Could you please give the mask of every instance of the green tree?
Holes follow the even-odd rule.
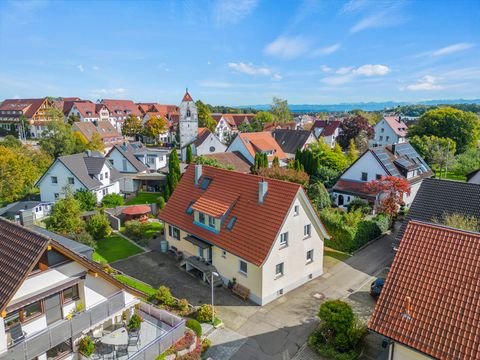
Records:
[[[143,135],[144,131],[143,124],[142,126],[142,121],[136,116],[132,114],[129,114],[127,118],[126,118],[122,127],[122,133],[124,136],[135,137],[141,135]]]
[[[46,225],[48,230],[51,230],[65,235],[71,233],[78,233],[83,229],[85,224],[81,216],[81,207],[79,201],[76,200],[68,189],[66,191],[66,197],[57,201],[52,209],[51,216],[45,220]]]
[[[319,213],[323,209],[331,206],[330,196],[328,192],[322,182],[318,181],[314,181],[310,183],[307,189],[307,194],[310,199],[312,204]]]
[[[112,193],[113,194],[108,194],[103,197],[101,203],[103,207],[108,208],[114,208],[118,206],[122,206],[124,203],[124,197],[118,194]]]
[[[266,167],[260,167],[256,172],[259,176],[286,181],[297,183],[303,185],[301,186],[305,186],[309,183],[309,178],[308,174],[302,171],[296,170],[291,168],[273,167],[270,168]]]
[[[198,119],[199,127],[203,127],[207,128],[213,133],[215,132],[216,124],[217,126],[216,122],[212,117],[210,111],[207,105],[205,105],[202,101],[198,100],[197,100],[195,104],[196,104],[198,115]]]
[[[111,234],[112,230],[109,222],[107,218],[104,213],[98,212],[93,215],[86,221],[85,230],[92,236],[94,240],[99,240],[103,239]]]
[[[426,162],[431,165],[438,165],[440,172],[440,177],[442,174],[442,170],[448,165],[447,162],[453,163],[456,148],[456,144],[451,138],[441,138],[433,135],[429,136],[428,135],[418,136],[416,135],[410,138],[410,142],[412,145],[419,153]]]
[[[165,206],[165,198],[163,196],[159,196],[156,201],[157,205],[160,210],[163,210]]]
[[[18,149],[23,147],[23,145],[22,143],[19,139],[12,135],[8,135],[4,137],[2,141],[0,141],[0,146],[1,146],[14,149]]]
[[[78,242],[86,245],[92,248],[96,248],[97,244],[95,240],[93,238],[87,231],[83,230],[79,231],[81,232],[75,233],[71,233],[67,235],[69,238]]]
[[[188,144],[186,150],[186,162],[187,164],[191,164],[193,162],[193,158],[192,149],[190,144]]]
[[[429,136],[433,135],[439,138],[451,138],[456,144],[457,152],[461,154],[468,149],[476,146],[480,136],[480,121],[474,113],[466,112],[448,107],[428,111],[421,116],[417,125],[413,126],[409,131],[409,137],[418,136]]]
[[[272,163],[272,167],[280,167],[280,162],[278,156],[275,156],[273,159]]]
[[[72,125],[76,122],[80,122],[81,118],[77,115],[72,114],[68,116],[67,121],[68,124]]]
[[[79,190],[78,190],[74,193],[74,197],[79,203],[82,211],[91,211],[95,209],[97,203],[97,199],[94,193],[86,189],[81,189]]]
[[[91,139],[88,143],[86,147],[87,149],[96,151],[103,152],[105,145],[100,135],[96,131],[94,134],[93,132]]]
[[[289,122],[293,120],[293,116],[289,108],[287,100],[283,100],[279,98],[275,97],[274,96],[273,101],[273,102],[270,107],[270,112],[273,116],[275,120],[282,123]]]
[[[40,146],[46,153],[55,158],[60,156],[69,155],[75,153],[77,149],[77,142],[70,125],[64,122],[63,117],[59,120],[54,120],[47,123],[46,128],[42,133],[42,137],[39,141]]]
[[[473,216],[469,216],[464,214],[456,213],[449,213],[445,212],[440,219],[436,218],[431,219],[433,222],[445,225],[453,228],[470,231],[476,232],[480,232],[480,220]]]
[[[155,143],[159,142],[158,141],[158,137],[162,134],[163,134],[167,131],[168,125],[167,121],[164,118],[152,117],[145,122],[145,130],[144,134],[149,137],[155,139]]]
[[[172,194],[176,187],[179,181],[181,173],[180,169],[180,165],[178,157],[176,150],[172,150],[169,157],[169,172],[167,176],[167,180],[169,196],[167,197],[166,195],[166,200]]]
[[[88,144],[88,140],[84,137],[82,133],[78,131],[73,131],[74,148],[72,152],[73,153],[78,153],[83,152],[87,150]]]
[[[348,160],[349,163],[351,164],[358,159],[359,155],[359,151],[357,150],[356,145],[354,139],[350,139],[350,141],[346,156]]]
[[[274,121],[274,117],[271,112],[259,111],[254,117],[251,123],[251,130],[254,132],[259,132],[263,131],[265,123],[266,124],[273,123]]]
[[[456,156],[455,161],[451,169],[455,171],[457,174],[466,175],[480,168],[480,150],[475,148],[471,148],[461,154]]]
[[[238,128],[239,132],[243,133],[254,132],[254,130],[251,124],[244,122],[238,126]],[[262,130],[263,132],[263,129]]]

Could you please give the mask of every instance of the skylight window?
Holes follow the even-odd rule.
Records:
[[[192,206],[194,203],[194,201],[191,201],[188,206],[186,212],[187,214],[191,215],[193,212]]]
[[[212,180],[211,178],[205,177],[204,177],[200,184],[200,189],[204,189],[203,190],[207,189],[209,185]]]
[[[232,229],[236,222],[237,218],[234,216],[233,216],[228,223],[226,228],[229,230],[233,230]]]

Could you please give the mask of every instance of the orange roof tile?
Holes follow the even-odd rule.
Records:
[[[385,120],[392,129],[397,135],[402,137],[406,137],[408,128],[406,124],[397,116],[384,116]]]
[[[303,191],[300,185],[283,181],[268,179],[268,192],[263,203],[258,203],[258,185],[262,177],[206,166],[202,166],[203,177],[208,177],[212,179],[207,189],[203,190],[194,184],[194,166],[189,166],[159,217],[162,220],[240,257],[256,265],[261,265],[267,257],[293,201],[299,191]],[[210,206],[210,201],[215,201],[215,211],[220,212],[233,201],[234,203],[223,222],[219,233],[214,233],[193,223],[193,214],[187,214],[187,208],[198,201],[199,206]],[[225,229],[232,217],[236,217],[236,222],[231,230]]]
[[[224,189],[217,187],[211,187],[209,186],[203,195],[192,205],[192,209],[199,211],[216,218],[220,218],[222,216],[234,205],[238,198],[239,194],[235,192],[229,192],[228,189]]]
[[[182,102],[186,102],[193,101],[193,99],[190,94],[189,95],[188,89],[187,89],[185,94],[182,100]]]
[[[449,360],[457,359],[470,360],[480,360],[480,233],[467,232],[438,225],[411,220],[408,225],[368,327],[380,334],[435,358]],[[407,297],[410,298],[410,311],[406,310]]]
[[[238,135],[253,158],[257,152],[266,151],[274,151],[274,154],[267,158],[271,161],[276,155],[279,159],[283,159],[287,158],[286,154],[283,151],[280,146],[275,140],[270,132],[256,132],[254,133],[241,133]]]

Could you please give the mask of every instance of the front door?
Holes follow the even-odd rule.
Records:
[[[62,319],[62,311],[60,299],[60,294],[55,294],[45,299],[45,311],[46,315],[47,325],[49,325],[57,321]]]

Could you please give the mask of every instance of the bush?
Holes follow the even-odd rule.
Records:
[[[178,352],[189,348],[195,341],[195,336],[192,332],[188,331],[186,331],[184,336],[178,342],[173,345],[175,352]]]
[[[314,182],[310,182],[310,184],[307,188],[307,194],[310,199],[312,204],[317,211],[321,211],[324,208],[328,208],[331,206],[331,202],[330,195],[321,181],[316,181]]]
[[[82,190],[78,190],[74,193],[74,197],[80,204],[81,209],[85,211],[90,211],[94,210],[97,204],[97,200],[96,195],[92,192],[88,190],[84,189],[80,189]]]
[[[325,166],[319,166],[319,167],[316,174],[312,176],[312,180],[318,181],[322,182],[325,186],[327,188],[331,188],[336,182],[340,176],[342,172],[340,171],[335,170]]]
[[[95,346],[93,342],[89,336],[85,336],[80,340],[79,345],[78,351],[87,357],[90,357],[95,351]]]
[[[117,194],[108,194],[103,197],[101,204],[105,207],[108,208],[114,208],[118,206],[120,206],[124,204],[124,199],[121,195]]]
[[[201,325],[197,320],[193,319],[188,319],[186,322],[186,327],[189,328],[195,332],[198,337],[201,337],[202,335],[202,329]]]
[[[127,324],[127,329],[130,331],[132,331],[140,329],[141,323],[143,320],[138,314],[134,314],[130,319],[128,325]]]
[[[179,299],[176,305],[177,305],[177,309],[183,312],[187,311],[189,308],[189,303],[187,299]]]
[[[87,220],[86,225],[86,231],[97,241],[102,239],[106,237],[111,234],[112,230],[109,222],[107,218],[104,214],[100,213],[96,213]]]
[[[163,210],[165,206],[165,200],[163,196],[159,196],[156,200],[157,205],[160,210]]]
[[[206,338],[202,341],[202,351],[201,349],[202,354],[208,350],[211,346],[212,345],[212,341],[210,339]]]
[[[97,244],[93,238],[87,231],[83,230],[77,233],[72,233],[68,234],[68,237],[78,242],[96,249]]]
[[[363,221],[359,223],[356,232],[354,241],[355,249],[359,248],[370,241],[376,238],[382,234],[382,232],[376,223],[372,221],[366,220],[368,221]]]
[[[387,216],[383,214],[379,214],[371,221],[374,221],[376,223],[382,233],[384,233],[389,230],[390,226],[390,218]]]
[[[366,201],[359,199],[353,199],[347,206],[348,212],[350,212],[354,211],[358,209],[362,213],[366,215],[370,213],[372,210],[371,206]]]
[[[145,238],[146,227],[145,224],[137,220],[130,220],[125,223],[125,235],[135,241],[139,241]]]
[[[211,322],[212,320],[212,306],[209,304],[204,304],[197,310],[196,317],[196,318],[199,322],[204,323]]]
[[[169,306],[173,306],[175,303],[175,299],[172,295],[169,288],[165,286],[160,286],[155,295],[155,299],[161,304]]]

